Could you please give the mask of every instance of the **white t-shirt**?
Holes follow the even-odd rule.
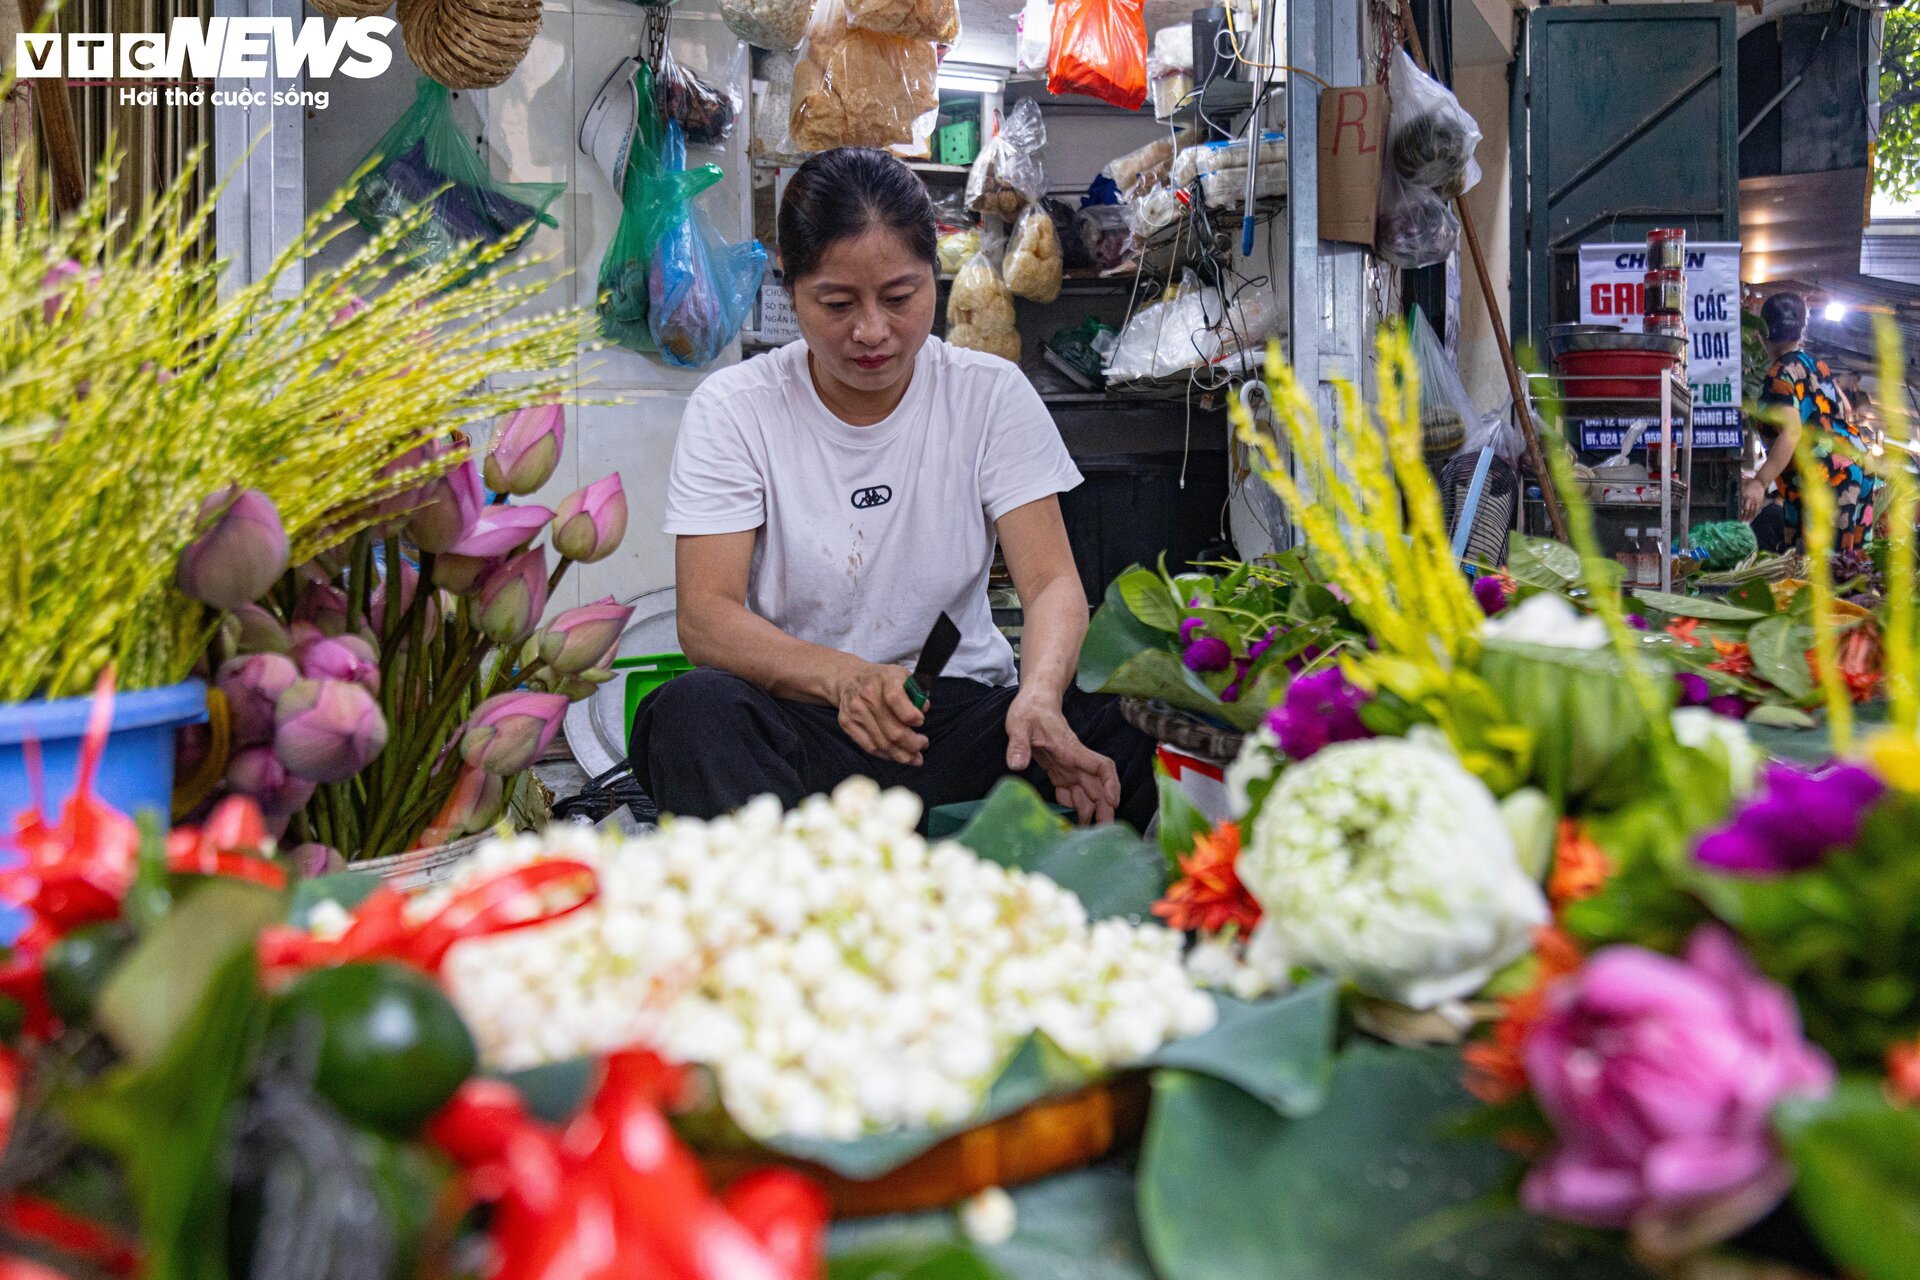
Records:
[[[917,356],[910,388],[890,416],[871,427],[850,426],[825,407],[813,385],[802,341],[710,375],[689,399],[673,458],[664,531],[677,536],[757,531],[747,601],[750,610],[793,636],[876,662],[912,665],[939,612],[951,615],[962,643],[943,674],[1004,686],[1017,681],[1011,647],[993,625],[986,587],[996,543],[995,520],[1024,504],[1074,488],[1082,481],[1044,404],[1015,365],[929,337]]]

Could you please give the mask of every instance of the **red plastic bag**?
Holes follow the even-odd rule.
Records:
[[[1059,0],[1054,9],[1049,58],[1048,92],[1052,94],[1084,93],[1129,110],[1140,108],[1147,96],[1147,39],[1142,0]]]

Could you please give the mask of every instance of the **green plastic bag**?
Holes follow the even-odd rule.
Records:
[[[405,253],[424,262],[441,261],[463,244],[524,240],[535,222],[558,226],[546,209],[565,189],[565,183],[503,183],[492,179],[485,160],[452,119],[449,89],[425,76],[418,81],[416,100],[368,153],[374,161],[345,208],[370,233],[424,202],[431,206],[430,215],[402,242]]]
[[[664,131],[654,93],[652,71],[643,65],[635,74],[637,121],[622,179],[622,215],[600,268],[598,307],[602,335],[610,341],[634,351],[653,354],[658,351],[649,322],[649,265],[667,232],[687,219],[694,197],[720,181],[723,172],[711,163],[692,170],[668,171],[664,158]]]

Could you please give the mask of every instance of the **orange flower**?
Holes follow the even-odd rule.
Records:
[[[1853,702],[1869,701],[1877,691],[1882,678],[1883,645],[1878,628],[1872,622],[1865,622],[1849,631],[1839,642],[1838,655],[1840,672]],[[1805,655],[1809,670],[1817,684],[1819,675],[1816,649],[1808,649]]]
[[[1552,870],[1548,884],[1548,897],[1557,913],[1569,903],[1589,898],[1598,893],[1613,872],[1613,866],[1602,848],[1587,834],[1584,824],[1574,819],[1561,819]]]
[[[1887,1050],[1887,1089],[1897,1101],[1908,1103],[1920,1103],[1920,1036],[1912,1040],[1894,1044]]]
[[[1536,929],[1535,972],[1533,985],[1520,995],[1500,998],[1502,1016],[1494,1026],[1492,1039],[1468,1044],[1462,1053],[1467,1069],[1465,1085],[1476,1097],[1490,1105],[1501,1105],[1522,1095],[1529,1089],[1524,1060],[1525,1043],[1545,1010],[1545,994],[1552,984],[1578,969],[1583,958],[1572,938],[1554,926]]]
[[[1154,914],[1165,919],[1173,929],[1214,933],[1233,925],[1243,933],[1251,931],[1261,918],[1261,907],[1237,877],[1235,866],[1241,849],[1238,824],[1228,822],[1196,838],[1193,851],[1180,859],[1181,879],[1171,886],[1164,897],[1151,908]]]
[[[1718,671],[1737,676],[1746,676],[1752,674],[1753,666],[1749,645],[1744,642],[1730,642],[1715,640],[1713,646],[1719,658],[1708,665],[1708,669]]]
[[[1695,635],[1702,621],[1696,618],[1686,618],[1670,622],[1665,629],[1666,633],[1687,647],[1699,647],[1703,642]]]

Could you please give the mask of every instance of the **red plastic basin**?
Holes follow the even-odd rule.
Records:
[[[1617,350],[1561,351],[1557,363],[1564,380],[1563,393],[1567,398],[1658,398],[1660,375],[1676,364],[1677,357],[1662,351]]]

